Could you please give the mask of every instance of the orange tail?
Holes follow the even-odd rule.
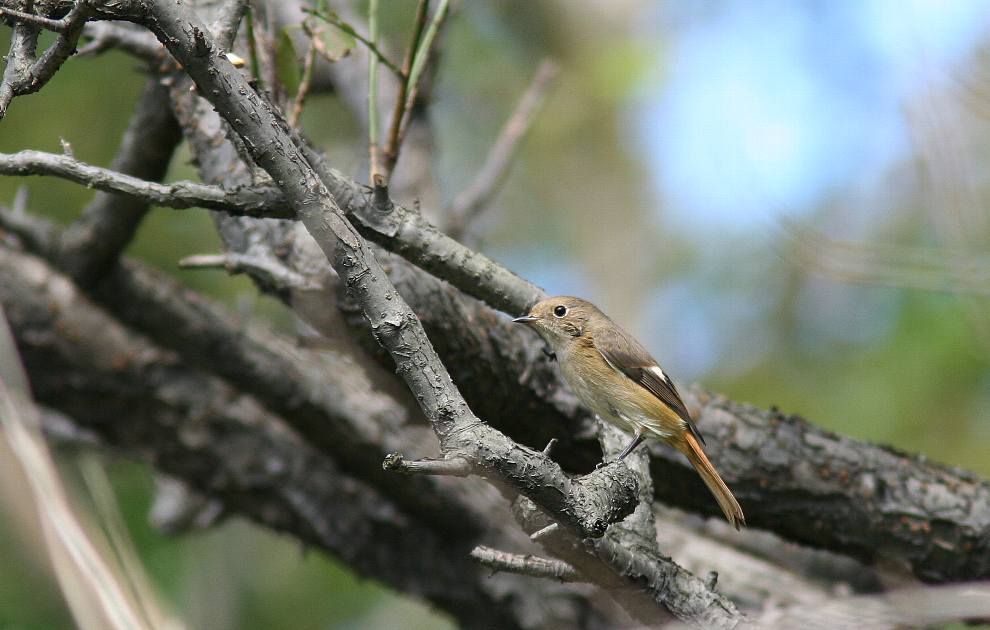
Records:
[[[730,524],[738,530],[741,525],[745,525],[745,518],[740,505],[711,463],[705,454],[697,440],[690,432],[685,431],[680,440],[671,441],[673,445],[686,456],[714,496]]]

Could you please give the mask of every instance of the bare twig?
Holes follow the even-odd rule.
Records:
[[[447,211],[450,223],[448,232],[456,239],[488,205],[507,176],[519,145],[534,121],[559,69],[555,62],[546,58],[540,64],[530,84],[492,146],[484,164],[473,180],[454,200]]]
[[[401,453],[390,453],[383,462],[383,470],[413,474],[437,475],[461,477],[466,477],[476,472],[470,461],[462,457],[454,457],[446,459],[433,459],[407,460]]]
[[[246,10],[245,16],[246,24],[246,36],[250,62],[250,67],[252,76],[260,88],[264,89],[264,84],[258,52],[258,43],[255,31],[255,13],[249,4]]]
[[[247,11],[251,0],[225,0],[225,4],[220,9],[220,15],[214,24],[212,29],[221,48],[225,51],[229,51],[233,46],[239,26]]]
[[[0,6],[0,18],[9,18],[17,22],[33,25],[57,33],[64,34],[72,27],[73,23],[67,16],[61,19],[52,19],[39,15]],[[77,1],[76,6],[83,3]]]
[[[305,101],[309,94],[312,84],[313,73],[317,54],[317,36],[313,31],[304,25],[304,29],[310,38],[310,41],[304,59],[304,63],[302,75],[297,93],[287,120],[291,127],[296,127],[300,119]]]
[[[165,49],[152,34],[131,24],[104,22],[88,22],[84,27],[82,37],[92,40],[79,48],[77,54],[81,56],[90,55],[96,55],[111,49],[119,49],[151,63],[159,63],[165,59],[166,53]]]
[[[178,262],[179,268],[194,269],[222,268],[231,274],[247,273],[261,276],[274,287],[279,290],[319,290],[323,286],[316,280],[305,276],[285,266],[273,257],[267,258],[232,252],[220,254],[204,254],[185,257]]]
[[[480,545],[471,550],[470,556],[484,566],[496,572],[503,571],[541,578],[547,578],[570,582],[583,580],[574,567],[562,561],[528,554],[516,554]]]
[[[12,154],[0,154],[0,174],[21,176],[34,175],[52,175],[105,191],[126,194],[155,205],[179,209],[202,207],[230,212],[232,208],[236,208],[239,215],[273,218],[292,218],[291,210],[281,206],[283,198],[278,189],[265,187],[246,188],[228,191],[219,187],[183,181],[166,184],[158,184],[117,172],[83,163],[63,155],[27,150]]]
[[[4,117],[11,100],[16,96],[35,92],[45,85],[74,51],[84,25],[93,12],[87,0],[77,0],[67,15],[58,21],[6,8],[0,8],[0,14],[14,19],[17,23],[11,45],[10,59],[0,82],[0,120]],[[39,57],[35,57],[37,44],[37,27],[41,27],[58,32],[57,40]]]

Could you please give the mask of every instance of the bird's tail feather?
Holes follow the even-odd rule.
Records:
[[[712,493],[730,524],[739,529],[741,525],[745,525],[745,519],[742,508],[705,454],[697,440],[690,432],[685,431],[681,439],[673,441],[673,445],[686,456]]]

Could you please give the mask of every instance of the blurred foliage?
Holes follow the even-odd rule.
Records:
[[[639,335],[673,375],[761,406],[774,406],[851,437],[887,443],[990,476],[990,353],[983,337],[987,302],[954,295],[846,283],[811,273],[795,261],[777,223],[765,221],[762,230],[738,231],[730,224],[673,221],[668,192],[656,186],[656,173],[666,166],[636,144],[647,132],[635,112],[655,107],[664,97],[668,72],[677,64],[676,33],[661,34],[658,15],[685,10],[646,2],[511,2],[461,2],[442,36],[430,118],[436,136],[435,175],[443,199],[450,200],[469,182],[543,56],[554,56],[563,70],[496,201],[472,229],[483,250],[552,292],[586,295]],[[193,626],[214,628],[441,627],[448,622],[417,604],[357,578],[328,558],[296,549],[290,541],[236,521],[203,533],[170,540],[148,527],[149,471],[121,461],[111,471],[142,559],[171,602]],[[0,128],[0,152],[31,148],[59,152],[59,137],[67,139],[81,160],[108,166],[144,78],[127,56],[111,53],[95,59],[73,59],[40,94],[16,98]],[[954,245],[941,222],[954,211],[949,202],[941,209],[918,162],[929,157],[915,144],[889,172],[873,173],[874,189],[863,204],[861,190],[835,190],[795,212],[817,224],[865,241]],[[246,313],[288,328],[293,320],[275,301],[257,296],[249,281],[216,271],[178,271],[176,261],[185,255],[217,251],[221,247],[207,212],[155,209],[145,222],[128,252]],[[0,564],[24,569],[0,573],[0,628],[50,628],[70,625],[56,587],[40,570],[38,554],[17,544],[1,544]],[[353,115],[332,95],[313,95],[302,122],[339,169],[363,180],[368,155]],[[18,186],[28,185],[30,210],[64,223],[75,217],[92,195],[86,188],[56,180],[0,178],[0,203],[10,203]],[[381,18],[388,51],[401,51],[414,5],[385,3]],[[961,135],[986,150],[986,116],[967,123]],[[174,161],[169,179],[195,179],[184,150]],[[967,235],[977,251],[990,235],[974,230]],[[14,540],[7,517],[0,520],[0,540]],[[0,47],[6,48],[9,29],[0,28]],[[723,5],[714,3],[703,10],[715,15]],[[978,162],[955,169],[986,170]],[[919,126],[917,136],[935,133]]]

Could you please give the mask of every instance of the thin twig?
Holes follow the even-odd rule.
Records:
[[[202,254],[185,257],[179,261],[178,266],[185,269],[206,269],[221,268],[232,274],[248,273],[262,277],[273,286],[281,290],[318,290],[323,287],[317,280],[309,278],[291,269],[280,263],[273,257],[267,258],[232,252],[217,254]]]
[[[581,577],[573,566],[560,560],[527,554],[516,554],[495,549],[490,547],[479,545],[470,552],[470,556],[484,566],[493,570],[520,574],[534,577],[555,579],[566,582],[582,581]]]
[[[232,190],[185,181],[163,184],[147,181],[107,169],[90,165],[63,155],[28,150],[12,154],[0,154],[0,174],[21,176],[32,175],[50,175],[73,181],[100,190],[131,195],[156,205],[179,209],[202,207],[247,216],[266,218],[292,218],[294,215],[289,207],[284,205],[282,194],[277,188],[262,186]]]
[[[152,63],[161,62],[167,54],[164,47],[160,43],[151,33],[127,23],[122,24],[106,22],[90,22],[84,26],[82,37],[92,40],[77,50],[78,56],[96,55],[111,49],[119,49]]]
[[[42,88],[74,51],[86,21],[93,12],[87,1],[79,0],[62,20],[52,20],[19,11],[2,9],[3,14],[19,22],[15,28],[11,43],[11,50],[0,86],[0,119],[4,118],[8,105],[14,97],[35,92]],[[56,39],[40,57],[35,57],[37,44],[37,33],[35,29],[39,26],[52,29],[59,33]]]
[[[464,477],[468,476],[474,472],[474,468],[468,460],[462,457],[453,457],[446,459],[432,459],[408,460],[400,453],[389,453],[382,464],[384,470],[412,474],[441,475],[447,476]]]
[[[310,37],[310,42],[304,60],[304,64],[302,76],[299,87],[288,118],[289,125],[293,127],[297,126],[302,113],[303,107],[311,88],[317,50],[316,36],[309,28],[304,25],[304,29]]]
[[[449,233],[455,238],[462,234],[474,219],[488,206],[506,177],[521,142],[531,127],[559,70],[557,63],[545,58],[540,64],[530,84],[501,130],[490,150],[483,166],[472,181],[454,200],[448,210],[450,225]]]
[[[406,111],[406,102],[413,61],[419,46],[427,20],[429,4],[429,0],[419,0],[411,38],[404,57],[398,92],[395,101],[387,140],[384,147],[385,169],[385,176],[389,178],[397,160],[400,128]]]
[[[26,12],[8,8],[0,7],[0,18],[7,17],[19,22],[34,25],[56,33],[64,34],[72,27],[72,23],[67,17],[60,19],[52,19],[42,16]],[[77,6],[82,3],[77,2]]]
[[[422,37],[412,63],[408,77],[408,87],[402,116],[400,120],[398,133],[395,141],[392,162],[393,169],[398,159],[411,117],[412,111],[418,97],[421,78],[432,51],[433,42],[449,11],[449,0],[441,0],[429,25]]]
[[[363,36],[359,33],[332,11],[322,11],[310,9],[304,9],[304,11],[313,15],[353,37],[358,41],[362,43],[378,61],[384,65],[401,79],[402,76],[401,71],[396,64],[391,61],[376,45],[376,39],[373,34],[370,39]]]
[[[245,13],[246,27],[246,36],[251,67],[251,73],[259,88],[263,90],[264,82],[261,73],[261,65],[259,60],[258,49],[255,30],[255,13],[252,7],[248,6]]]
[[[224,5],[220,10],[220,15],[214,24],[212,29],[216,36],[219,44],[224,51],[230,51],[234,43],[239,26],[245,14],[249,7],[250,0],[226,0]]]

